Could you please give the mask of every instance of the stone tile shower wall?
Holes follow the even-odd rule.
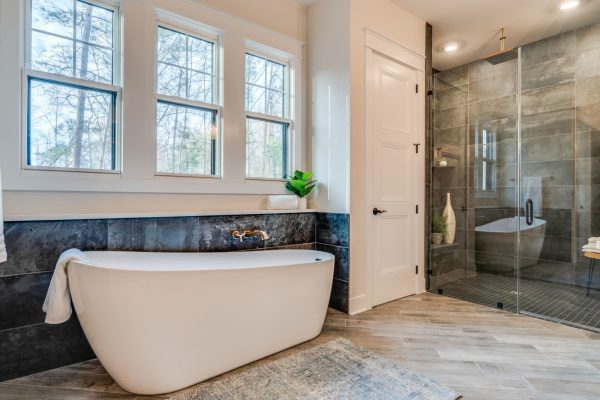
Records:
[[[600,234],[600,67],[600,23],[532,43],[522,48],[521,85],[521,177],[542,177],[542,191],[541,218],[547,221],[543,247],[538,260],[527,259],[528,232],[521,233],[522,241],[521,277],[584,287],[587,276],[587,261],[581,257],[580,247],[590,236]],[[524,214],[517,196],[517,59],[493,66],[483,60],[435,74],[435,89],[433,150],[442,147],[450,163],[448,168],[432,168],[431,209],[442,212],[445,192],[451,192],[457,220],[457,238],[454,246],[434,246],[430,253],[433,286],[482,272],[514,277],[517,253],[478,244],[475,227],[500,219]],[[484,129],[496,133],[496,188],[493,194],[485,195],[478,193],[475,179],[476,151],[481,149],[474,145],[475,133]],[[600,274],[596,274],[593,285],[600,288]],[[507,242],[516,240],[515,233],[506,235]]]
[[[9,256],[8,262],[0,264],[0,381],[93,358],[93,353],[74,314],[66,324],[48,325],[43,323],[45,315],[41,308],[57,258],[62,251],[72,247],[87,250],[200,252],[288,248],[319,248],[336,254],[336,277],[330,302],[332,307],[347,311],[347,279],[348,273],[347,224],[341,223],[347,216],[336,214],[297,213],[293,214],[271,214],[194,217],[78,220],[25,222],[6,222],[4,228]],[[230,239],[230,230],[237,228],[259,228],[267,231],[271,237],[266,243],[258,240],[241,242]]]
[[[540,263],[522,269],[521,276],[584,287],[587,277],[587,261],[581,257],[580,247],[589,237],[600,233],[600,70],[600,23],[591,26],[559,35],[525,46],[522,52],[522,161],[523,176],[541,176],[543,180],[543,203],[542,218],[547,222]],[[597,275],[593,286],[600,287],[600,280]]]

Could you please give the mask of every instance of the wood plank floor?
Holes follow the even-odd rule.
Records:
[[[461,392],[466,400],[565,400],[600,399],[600,334],[582,330],[432,294],[421,294],[389,303],[353,317],[331,310],[328,314],[323,333],[313,340],[229,373],[234,374],[258,364],[270,361],[341,336],[412,368]],[[134,399],[149,398],[127,394],[115,384],[96,360],[82,363],[17,379],[0,384],[0,399]],[[154,399],[167,399],[169,396],[159,396]],[[226,374],[213,379],[222,379]]]

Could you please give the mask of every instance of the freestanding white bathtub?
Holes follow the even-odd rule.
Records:
[[[86,336],[99,360],[108,372],[123,389],[138,394],[159,394],[178,390],[313,338],[320,334],[325,319],[333,278],[334,256],[328,253],[309,250],[274,250],[249,252],[203,253],[84,252],[92,263],[71,262],[68,267],[69,285],[74,306]]]
[[[534,265],[538,262],[543,246],[546,227],[546,221],[539,218],[534,218],[532,225],[527,225],[525,216],[500,219],[475,228],[475,248],[478,253],[476,263],[482,272],[501,273],[512,273],[514,269],[514,263],[507,263],[505,258],[498,259],[493,255],[515,256],[515,247],[516,233],[520,231],[520,267],[526,267]]]

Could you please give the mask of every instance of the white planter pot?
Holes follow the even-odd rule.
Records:
[[[303,198],[298,198],[298,209],[302,210],[306,210],[307,208],[307,198],[305,197]]]

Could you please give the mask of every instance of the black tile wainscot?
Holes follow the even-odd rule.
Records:
[[[330,305],[338,310],[347,311],[348,297],[348,216],[343,214],[307,213],[281,213],[271,214],[146,218],[5,222],[4,229],[9,261],[0,265],[0,381],[6,380],[90,359],[95,357],[81,329],[75,313],[67,323],[56,325],[46,325],[41,308],[57,258],[65,249],[74,248],[85,250],[202,252],[292,248],[318,249],[333,253],[336,257],[335,276]],[[265,229],[272,238],[268,241],[252,240],[241,242],[230,238],[231,229]]]
[[[332,292],[330,300],[330,307],[344,312],[348,312],[349,287],[349,214],[327,213],[318,213],[316,217],[316,249],[334,254],[336,258],[335,263],[335,268]]]

